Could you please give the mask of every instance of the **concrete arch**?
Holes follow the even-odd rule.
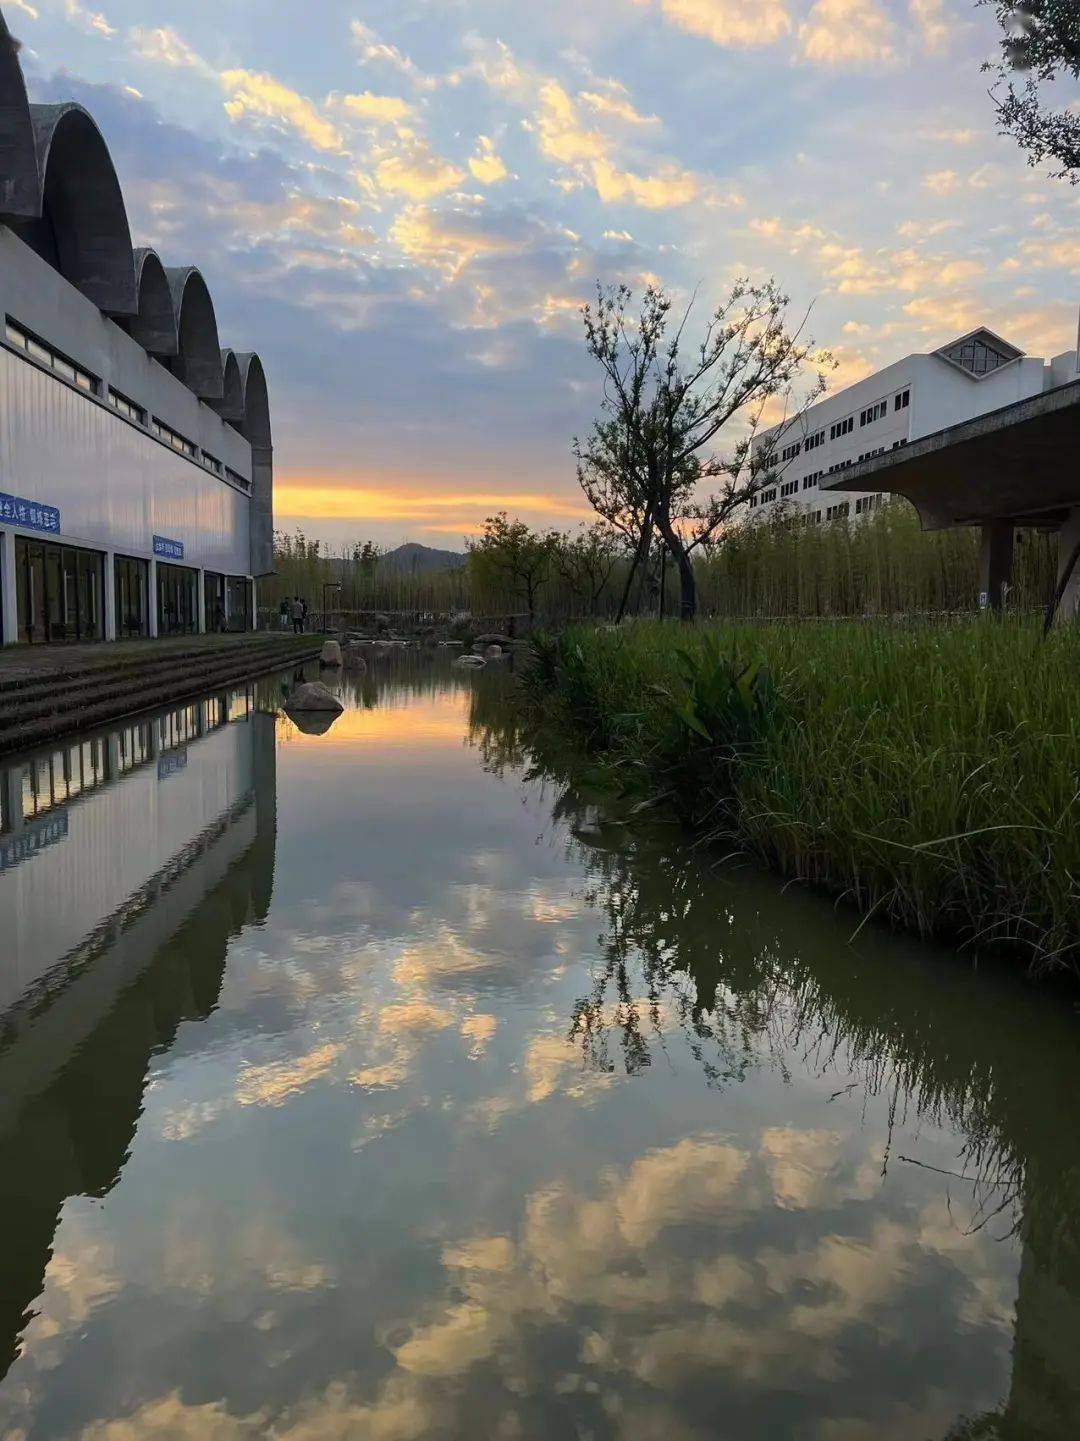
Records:
[[[147,352],[160,357],[175,357],[179,351],[178,320],[166,271],[156,252],[148,248],[138,248],[133,252],[138,302],[138,313],[124,324],[124,328]]]
[[[224,370],[215,312],[209,290],[199,270],[194,267],[169,267],[166,271],[174,308],[178,318],[178,354],[169,362],[173,373],[200,398],[209,401],[221,401],[224,389]]]
[[[40,184],[40,206],[37,218],[16,225],[17,234],[101,310],[111,316],[134,316],[138,307],[131,236],[121,189],[107,146],[93,119],[79,104],[30,105]]]
[[[250,526],[251,574],[257,577],[271,573],[273,566],[273,453],[269,401],[264,369],[257,354],[245,353],[237,356],[244,394],[244,418],[239,427],[241,433],[251,446],[252,472]]]
[[[224,349],[222,353],[223,371],[223,395],[221,400],[212,402],[213,407],[223,419],[239,427],[244,417],[244,402],[243,381],[237,357],[231,349]]]
[[[33,129],[23,75],[18,57],[18,44],[11,36],[0,12],[0,214],[20,219],[34,219],[40,214],[40,186]]]
[[[243,353],[236,356],[241,376],[243,391],[243,419],[240,431],[253,447],[268,448],[272,447],[272,436],[267,383],[261,360],[257,353]]]

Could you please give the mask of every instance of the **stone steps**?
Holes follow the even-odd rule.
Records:
[[[321,637],[281,637],[230,640],[219,645],[174,646],[156,655],[152,647],[114,659],[110,657],[34,674],[0,678],[0,752],[8,752],[54,739],[69,732],[99,725],[145,709],[159,706],[316,657],[321,647]]]

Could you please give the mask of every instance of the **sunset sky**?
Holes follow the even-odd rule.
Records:
[[[578,309],[598,277],[640,285],[649,277],[715,302],[737,274],[776,275],[800,309],[814,302],[812,334],[839,357],[834,388],[913,350],[929,349],[983,322],[1034,354],[1055,354],[1075,344],[1080,283],[1080,190],[1028,168],[1012,142],[998,137],[981,63],[995,48],[994,13],[962,0],[366,0],[99,0],[3,0],[8,26],[20,39],[32,99],[79,98],[101,124],[122,177],[136,242],[156,245],[168,263],[198,262],[215,296],[223,343],[260,350],[270,378],[277,455],[276,520],[331,542],[415,540],[455,549],[496,508],[544,525],[572,526],[585,515],[568,448],[596,411],[599,385],[583,350]]]

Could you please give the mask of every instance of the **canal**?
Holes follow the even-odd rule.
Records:
[[[449,1441],[453,1438],[654,1441],[935,1441],[994,1437],[1060,1441],[1080,1435],[1080,1019],[1070,998],[867,926],[828,902],[627,823],[533,766],[514,719],[506,671],[455,672],[448,660],[390,653],[336,684],[348,708],[324,735],[301,732],[280,711],[291,676],[254,684],[0,765],[0,1437],[123,1441]]]

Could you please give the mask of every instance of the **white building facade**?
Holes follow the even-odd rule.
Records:
[[[167,267],[153,250],[133,248],[122,194],[107,148],[93,120],[79,105],[28,105],[15,47],[0,16],[0,617],[3,643],[51,643],[250,629],[255,613],[254,581],[272,566],[272,453],[267,384],[259,357],[221,347],[211,295],[197,267]]]
[[[794,420],[761,433],[754,441],[755,460],[772,450],[777,477],[748,502],[748,511],[757,516],[789,512],[814,524],[861,515],[873,510],[881,500],[880,492],[829,494],[821,485],[853,465],[954,425],[1042,393],[1075,376],[1077,352],[1068,351],[1049,362],[1027,355],[986,328],[980,328],[929,353],[914,353],[814,405]]]

